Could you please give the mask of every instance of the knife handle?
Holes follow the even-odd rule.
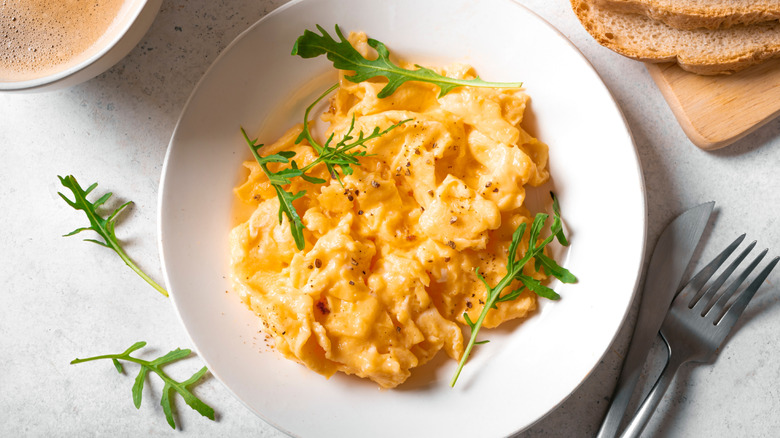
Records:
[[[655,338],[646,338],[644,342],[640,341],[641,345],[636,344],[629,351],[622,369],[607,413],[597,434],[597,438],[616,438],[619,433],[619,429],[625,415],[626,410],[639,380],[647,355]],[[636,337],[635,333],[632,339]]]
[[[667,342],[667,348],[669,352],[669,359],[653,387],[628,425],[622,434],[620,438],[638,438],[649,420],[655,412],[658,405],[675,376],[678,369],[685,362],[684,355],[672,355]]]
[[[619,428],[624,417],[625,411],[639,377],[639,369],[636,369],[636,374],[628,376],[621,375],[624,379],[618,380],[617,388],[607,413],[597,434],[597,438],[614,438],[618,436]]]

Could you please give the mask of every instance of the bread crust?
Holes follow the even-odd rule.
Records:
[[[738,25],[745,25],[780,20],[780,1],[776,0],[736,1],[729,4],[726,0],[720,3],[712,1],[695,0],[594,0],[595,3],[619,12],[641,14],[662,22],[672,27],[688,30],[701,28],[710,29],[727,28]]]
[[[733,73],[771,58],[780,57],[780,22],[775,21],[746,25],[733,26],[727,29],[707,29],[685,30],[672,27],[644,15],[630,14],[612,10],[590,0],[571,0],[572,8],[585,28],[599,43],[616,52],[636,60],[647,62],[676,62],[684,69],[694,73],[708,75]]]

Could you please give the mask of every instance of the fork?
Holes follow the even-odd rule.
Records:
[[[678,294],[665,318],[660,332],[668,348],[668,361],[650,392],[621,436],[621,438],[638,437],[654,412],[679,367],[686,362],[709,362],[717,351],[756,292],[780,259],[780,256],[773,259],[742,292],[738,294],[729,307],[725,307],[732,296],[765,256],[768,250],[762,252],[718,295],[719,290],[755,246],[756,242],[751,243],[707,288],[706,284],[745,238],[744,234],[739,237],[693,277]]]

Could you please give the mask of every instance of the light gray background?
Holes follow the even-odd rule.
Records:
[[[84,186],[98,180],[100,191],[114,191],[118,201],[134,200],[117,228],[129,254],[153,277],[161,281],[156,241],[156,205],[161,167],[169,138],[187,97],[208,66],[234,37],[285,1],[279,0],[165,0],[153,27],[131,54],[103,75],[73,88],[44,94],[0,95],[0,178],[0,285],[0,436],[179,436],[283,436],[240,404],[213,377],[197,387],[196,394],[217,410],[217,422],[207,421],[177,399],[179,432],[170,430],[158,405],[161,387],[156,377],[149,378],[140,412],[133,408],[130,391],[136,366],[128,366],[131,375],[119,376],[108,361],[69,366],[73,358],[121,351],[139,339],[149,342],[145,357],[154,357],[176,347],[189,348],[189,341],[168,300],[156,293],[105,248],[60,235],[85,224],[84,214],[72,210],[59,200],[57,175],[74,174]],[[780,182],[776,172],[780,161],[780,118],[733,145],[716,152],[701,151],[688,141],[642,64],[621,57],[596,44],[582,28],[565,0],[520,0],[563,32],[590,60],[616,98],[635,137],[647,188],[648,244],[652,246],[666,223],[686,208],[713,199],[718,209],[699,254],[706,260],[742,231],[780,255]],[[775,436],[780,425],[780,309],[778,305],[780,269],[768,279],[714,364],[684,368],[648,427],[646,436]],[[587,437],[595,434],[606,409],[632,331],[638,305],[636,301],[623,328],[596,370],[566,402],[519,437]],[[172,375],[183,379],[202,365],[195,356],[171,368]],[[657,347],[647,374],[653,376],[664,357]],[[604,212],[605,220],[620,220],[620,200],[616,198],[614,211]],[[621,236],[604,236],[606,243]]]

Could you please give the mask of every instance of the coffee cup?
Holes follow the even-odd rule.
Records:
[[[0,92],[48,91],[75,85],[99,75],[117,63],[133,49],[149,29],[160,8],[162,0],[76,0],[64,2],[60,0],[5,0],[0,8]]]

